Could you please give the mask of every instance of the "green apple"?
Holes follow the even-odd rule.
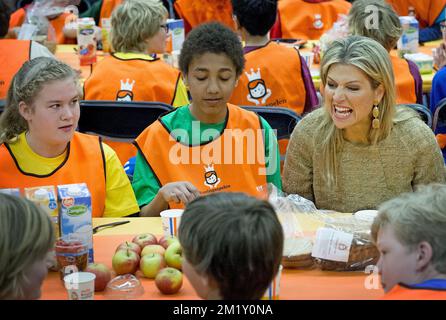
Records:
[[[133,274],[137,271],[140,262],[140,258],[137,253],[129,249],[125,250],[118,250],[114,255],[112,259],[112,266],[117,275],[128,274],[128,273]]]
[[[166,261],[168,266],[171,267],[181,270],[182,268],[182,248],[179,242],[173,242],[167,249],[164,255]]]
[[[164,257],[158,253],[150,253],[143,256],[140,261],[140,269],[144,276],[151,279],[154,279],[158,272],[162,269],[166,267],[166,263]]]
[[[141,253],[141,257],[142,257],[148,254],[153,253],[157,253],[163,256],[164,256],[165,250],[161,245],[149,245],[145,246]]]
[[[182,273],[178,270],[174,268],[166,267],[168,268],[161,269],[158,273],[155,278],[155,283],[160,292],[164,294],[172,294],[177,293],[180,289],[182,285],[183,281],[183,277]]]
[[[168,246],[175,242],[177,242],[179,241],[177,237],[169,235],[170,236],[164,236],[160,238],[158,242],[162,246],[166,249],[168,248]]]

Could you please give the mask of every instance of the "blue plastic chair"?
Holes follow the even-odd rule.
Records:
[[[279,143],[281,166],[280,165],[282,171],[285,158],[288,141],[296,125],[302,118],[295,112],[290,109],[279,107],[262,107],[246,106],[242,106],[242,108],[252,111],[256,113],[267,121],[273,129],[277,130],[276,133]]]
[[[80,108],[81,112],[78,127],[79,132],[91,134],[100,136],[104,142],[111,146],[116,152],[123,165],[132,157],[138,152],[133,144],[134,139],[147,127],[159,118],[163,114],[173,110],[173,107],[167,104],[159,102],[133,102],[111,101],[90,101],[84,100],[80,102]]]
[[[432,129],[433,127],[433,119],[432,114],[429,109],[425,106],[420,104],[399,104],[401,105],[396,105],[399,106],[404,105],[409,107],[413,109],[418,112],[422,120]]]

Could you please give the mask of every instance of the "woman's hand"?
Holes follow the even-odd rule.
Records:
[[[200,192],[198,190],[194,185],[189,182],[185,181],[177,182],[168,183],[159,189],[159,193],[166,202],[170,202],[172,201],[178,203],[182,202],[182,203],[186,204],[190,202],[196,198],[200,196]]]

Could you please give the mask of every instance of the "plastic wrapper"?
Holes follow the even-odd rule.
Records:
[[[372,221],[357,218],[351,214],[317,209],[313,202],[296,194],[287,194],[277,190],[274,186],[268,184],[268,199],[275,209],[282,226],[285,238],[282,265],[286,268],[302,268],[306,269],[316,267],[328,271],[353,271],[364,270],[366,266],[376,264],[380,254],[371,239],[370,230]]]

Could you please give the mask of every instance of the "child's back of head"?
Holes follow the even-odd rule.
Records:
[[[233,14],[237,18],[238,24],[246,30],[251,36],[263,36],[268,33],[274,24],[277,16],[277,0],[232,0]]]
[[[278,271],[281,261],[283,246],[283,233],[281,225],[271,205],[267,202],[239,193],[217,193],[194,200],[188,205],[182,217],[179,232],[179,238],[183,248],[184,260],[194,268],[194,273],[209,279],[208,283],[215,284],[220,299],[260,299]],[[210,298],[205,293],[202,298]]]

